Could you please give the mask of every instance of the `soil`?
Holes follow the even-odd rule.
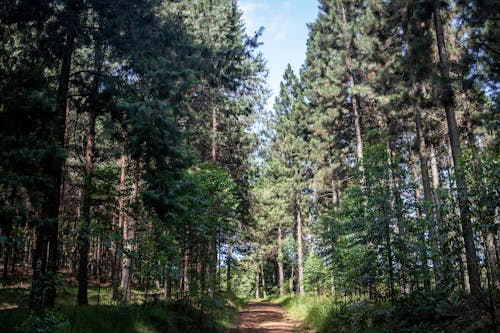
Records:
[[[251,302],[246,305],[243,311],[237,315],[235,327],[230,329],[225,333],[285,333],[308,332],[300,329],[300,325],[284,315],[284,311],[277,305],[269,302]]]

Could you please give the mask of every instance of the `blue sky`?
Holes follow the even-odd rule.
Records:
[[[318,10],[318,4],[316,0],[240,0],[239,2],[243,15],[243,19],[246,25],[247,34],[251,35],[262,26],[265,28],[261,41],[263,44],[259,49],[263,54],[267,61],[267,65],[270,71],[269,78],[269,86],[272,90],[273,94],[267,104],[270,108],[274,102],[274,98],[279,91],[279,84],[287,64],[290,63],[295,71],[298,72],[305,58],[306,46],[308,31],[306,24],[312,22],[316,17]]]

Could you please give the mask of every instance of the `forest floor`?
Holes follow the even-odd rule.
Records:
[[[279,305],[269,302],[250,302],[245,307],[236,317],[236,322],[233,328],[231,328],[225,333],[287,333],[306,332],[313,333],[313,331],[306,331],[301,328],[301,323],[297,322],[286,316],[283,310]]]

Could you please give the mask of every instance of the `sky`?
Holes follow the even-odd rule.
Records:
[[[318,2],[315,0],[240,0],[239,5],[243,13],[243,17],[246,27],[247,34],[251,35],[261,27],[265,28],[260,41],[264,44],[258,48],[263,53],[264,57],[267,61],[267,66],[269,70],[269,86],[273,94],[267,104],[268,108],[272,107],[275,97],[279,91],[279,85],[286,67],[289,62],[296,73],[298,73],[305,59],[306,47],[306,43],[308,35],[308,30],[306,24],[314,21],[318,12]]]

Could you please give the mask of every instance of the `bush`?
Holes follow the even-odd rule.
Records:
[[[54,311],[48,311],[48,310],[40,314],[36,313],[31,313],[26,320],[21,323],[17,328],[16,326],[16,332],[21,333],[59,333],[65,331],[69,326],[69,320],[62,314],[58,312]]]

